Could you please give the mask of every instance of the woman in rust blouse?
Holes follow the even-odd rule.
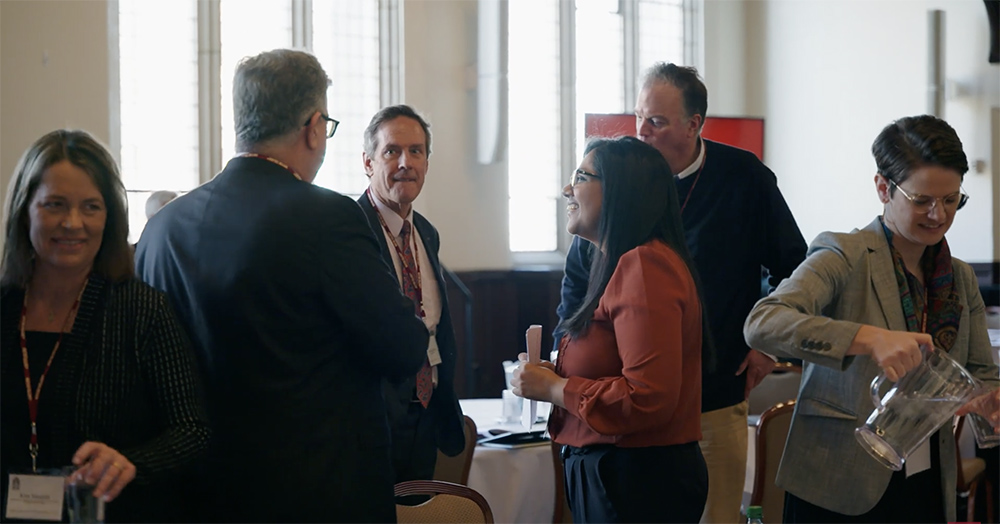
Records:
[[[654,148],[632,137],[592,141],[563,193],[568,201],[568,231],[592,243],[595,248],[591,276],[582,306],[559,327],[565,332],[556,363],[522,364],[512,379],[513,392],[522,396],[555,404],[548,423],[552,439],[563,446],[567,494],[574,522],[698,522],[707,496],[707,470],[699,447],[702,363],[712,364],[698,286],[682,230],[678,198],[669,166]]]

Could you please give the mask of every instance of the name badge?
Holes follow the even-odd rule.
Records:
[[[430,331],[429,344],[427,351],[428,362],[432,366],[440,365],[442,361],[436,339],[436,328]]]
[[[9,474],[9,480],[6,519],[26,519],[52,521],[61,521],[63,512],[65,477],[61,476],[25,474]]]

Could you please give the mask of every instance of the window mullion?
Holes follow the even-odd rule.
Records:
[[[313,53],[312,32],[312,0],[291,0],[292,16],[292,35],[293,47],[307,50]]]
[[[623,59],[623,89],[624,113],[629,113],[633,111],[635,105],[637,88],[639,44],[638,0],[619,0],[619,12],[622,17]]]
[[[560,109],[561,149],[559,168],[561,173],[567,173],[576,162],[575,158],[577,133],[576,126],[576,73],[575,69],[576,59],[575,45],[576,39],[576,7],[574,1],[561,1],[559,17],[560,33],[560,82],[561,86]],[[571,238],[566,231],[566,212],[559,212],[559,205],[556,214],[558,235],[557,246],[563,252],[568,251]]]
[[[704,22],[703,15],[703,0],[683,0],[684,52],[684,60],[686,64],[695,66],[700,72],[705,70],[704,58],[703,33]]]
[[[402,77],[404,77],[404,62],[402,54],[402,43],[404,39],[403,12],[403,7],[400,0],[379,0],[379,55],[380,101],[381,107],[401,103],[404,98]]]
[[[203,0],[198,2],[198,33],[199,99],[198,103],[199,113],[199,181],[203,183],[210,180],[220,171],[222,166],[221,127],[221,16],[220,0]]]

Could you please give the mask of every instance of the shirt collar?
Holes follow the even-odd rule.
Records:
[[[375,204],[376,210],[382,217],[387,227],[394,237],[399,237],[402,228],[404,223],[404,218],[386,205],[377,197],[369,187],[369,191]],[[411,222],[412,229],[413,207],[405,218]]]
[[[703,139],[698,135],[698,142],[699,152],[697,157],[693,163],[676,175],[678,179],[682,179],[696,172],[701,166],[705,157],[705,147]]]

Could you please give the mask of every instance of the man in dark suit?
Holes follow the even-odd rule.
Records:
[[[429,333],[397,285],[363,213],[351,199],[311,184],[324,158],[327,140],[336,131],[336,121],[328,118],[326,94],[330,81],[315,57],[300,51],[276,50],[241,60],[234,78],[235,124],[238,153],[214,179],[174,201],[150,220],[137,246],[136,267],[141,279],[166,292],[194,338],[207,376],[207,396],[215,432],[205,471],[213,513],[204,516],[229,521],[303,522],[308,521],[395,521],[388,425],[380,380],[414,375],[425,358]]]
[[[414,307],[431,333],[423,369],[399,380],[386,379],[383,384],[392,435],[392,457],[396,482],[432,479],[438,450],[452,457],[464,450],[464,427],[463,416],[454,389],[456,349],[442,268],[438,257],[440,242],[437,230],[420,214],[414,211],[412,205],[423,187],[430,153],[431,135],[428,123],[408,105],[386,107],[375,115],[365,131],[363,161],[370,185],[359,201],[381,246],[383,259],[395,272],[400,288],[414,300]]]

